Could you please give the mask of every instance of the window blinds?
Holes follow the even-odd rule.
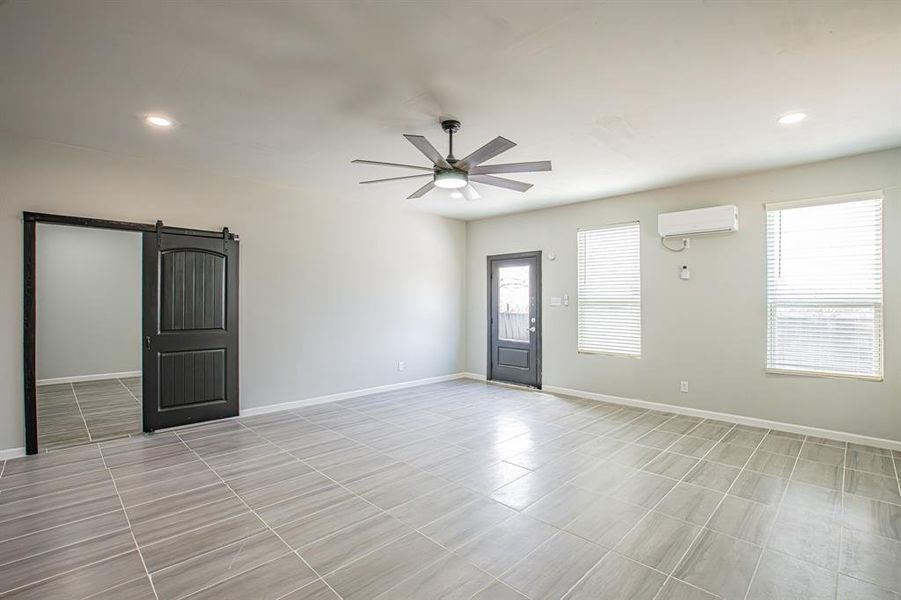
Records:
[[[854,198],[849,200],[767,205],[767,301],[768,305],[767,366],[769,370],[882,379],[883,290],[882,281],[882,194]]]
[[[578,253],[578,352],[597,353],[609,353],[640,357],[641,351],[640,254],[640,227],[638,221],[596,229],[579,231],[577,239]]]

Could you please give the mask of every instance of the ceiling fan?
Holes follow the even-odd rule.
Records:
[[[431,180],[411,194],[408,199],[420,198],[436,187],[454,190],[471,201],[481,197],[472,184],[477,183],[523,192],[531,188],[532,184],[495,176],[499,173],[511,173],[551,171],[551,161],[544,161],[483,165],[482,163],[514,147],[516,144],[500,136],[461,159],[456,159],[453,154],[453,134],[460,130],[461,124],[458,120],[448,119],[441,121],[442,129],[449,135],[449,152],[447,157],[442,157],[438,150],[423,136],[404,134],[405,138],[434,163],[431,167],[358,159],[351,163],[387,166],[424,171],[429,173],[364,181],[359,182],[365,184],[430,177]]]

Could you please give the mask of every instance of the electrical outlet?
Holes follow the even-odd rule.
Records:
[[[680,392],[683,393],[688,393],[689,389],[689,385],[688,381],[681,381],[680,384]]]
[[[405,361],[398,361],[397,366],[397,370],[400,371],[405,371],[406,367],[406,365]]]

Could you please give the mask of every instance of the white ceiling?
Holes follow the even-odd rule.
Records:
[[[0,128],[24,135],[312,190],[326,190],[468,219],[585,200],[711,176],[803,162],[901,145],[901,2],[537,2],[105,2],[89,0],[0,1]],[[464,121],[454,152],[460,157],[500,134],[520,144],[492,162],[553,160],[554,172],[518,176],[536,185],[526,194],[480,186],[482,201],[453,200],[439,189],[416,201],[403,200],[421,183],[399,182],[360,187],[357,180],[404,175],[401,171],[349,164],[355,158],[427,164],[401,133],[425,134],[444,153],[447,142],[436,121],[445,114]],[[175,131],[149,131],[138,118],[148,111],[165,112],[182,123]],[[793,127],[777,126],[776,117],[800,109],[811,118]]]

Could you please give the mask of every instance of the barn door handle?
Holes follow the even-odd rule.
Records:
[[[151,340],[150,336],[146,336],[144,340],[144,347],[149,350],[151,347]]]

